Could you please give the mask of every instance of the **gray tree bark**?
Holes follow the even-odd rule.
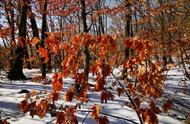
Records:
[[[20,43],[15,50],[16,58],[13,63],[13,65],[10,70],[8,74],[8,79],[12,80],[16,80],[27,79],[23,72],[22,67],[23,69],[23,66],[24,56],[27,51],[25,42],[26,38],[26,30],[27,14],[28,4],[28,0],[27,1],[23,0],[24,5],[23,3],[21,10],[21,14],[19,28],[19,34],[18,36],[20,37],[20,41],[19,41]]]

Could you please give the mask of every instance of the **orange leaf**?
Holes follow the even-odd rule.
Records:
[[[30,44],[30,39],[28,37],[25,42],[27,46],[28,45]]]
[[[66,123],[71,124],[78,124],[78,121],[76,116],[76,112],[77,106],[72,107],[74,106],[69,106],[69,107],[65,109],[65,115],[66,113],[65,117],[65,121],[67,121],[63,124],[68,124]]]
[[[172,108],[173,104],[171,100],[169,100],[165,102],[162,107],[163,111],[166,112],[170,109]]]
[[[36,113],[36,101],[35,101],[30,104],[29,105],[30,112],[30,116],[33,118]]]
[[[51,98],[53,102],[58,100],[59,98],[59,93],[58,93],[54,91],[54,93],[53,91],[50,95],[50,99]]]
[[[75,81],[75,84],[82,84],[86,83],[87,80],[85,74],[83,73],[77,73],[77,75],[76,73],[74,77]]]
[[[102,67],[102,73],[104,77],[106,77],[110,75],[111,71],[111,67],[109,65],[105,64],[103,64]]]
[[[126,38],[123,42],[126,48],[130,48],[132,46],[133,42],[131,38]]]
[[[38,51],[40,54],[43,59],[44,57],[44,62],[42,63],[47,63],[49,60],[48,53],[46,49],[41,47],[39,47]]]
[[[35,96],[39,93],[35,90],[32,90],[31,95],[31,96]]]
[[[100,96],[101,103],[105,103],[103,102],[107,103],[107,100],[113,100],[113,96],[114,97],[110,91],[103,91]]]
[[[99,116],[100,108],[100,106],[96,104],[97,105],[95,105],[90,108],[92,111],[92,118],[95,118]]]
[[[141,100],[139,97],[136,97],[134,100],[134,101],[136,105],[137,109],[140,108],[140,105],[142,101]]]
[[[84,91],[82,91],[79,93],[78,93],[76,98],[79,100],[81,100],[83,102],[88,102],[87,92],[83,90]]]
[[[53,90],[57,92],[62,90],[63,86],[63,82],[61,77],[59,77],[57,73],[55,75],[54,73],[52,85]]]
[[[20,105],[19,103],[18,106],[20,110],[21,111],[25,113],[28,112],[28,102],[25,98],[25,100],[21,101]]]
[[[2,119],[4,120],[0,120],[0,123],[3,124],[11,124],[6,120],[8,119]]]
[[[57,116],[56,124],[64,124],[65,122],[65,112],[57,112],[56,116],[57,114],[56,118]]]
[[[124,93],[124,90],[121,88],[117,88],[118,95],[120,98],[120,95]]]
[[[22,37],[19,36],[18,39],[18,46],[22,48],[24,48],[24,44],[23,41],[24,41]]]
[[[48,109],[48,101],[47,101],[44,99],[43,98],[37,106],[36,105],[37,113],[41,118],[45,116],[45,114]]]
[[[39,43],[40,41],[40,39],[36,37],[34,37],[32,41],[32,44],[35,45]]]
[[[149,105],[151,109],[154,113],[159,114],[160,111],[159,108],[158,108],[153,100],[152,99]]]
[[[66,91],[65,96],[65,100],[71,102],[75,94],[74,91],[73,91],[69,89],[69,90]]]
[[[105,116],[101,117],[96,117],[95,119],[98,124],[109,124],[109,121],[107,117]]]
[[[56,38],[55,33],[50,33],[50,35],[46,38],[45,42],[49,45],[53,45],[54,43],[54,45],[58,43],[57,39]]]
[[[97,80],[95,84],[95,87],[94,87],[97,92],[103,90],[104,88],[105,81],[104,77],[99,77],[95,80]]]
[[[156,115],[149,109],[144,109],[142,113],[142,117],[143,121],[147,124],[158,124],[158,119]]]

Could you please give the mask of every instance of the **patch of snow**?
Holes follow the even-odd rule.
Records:
[[[5,79],[0,78],[0,110],[5,111],[9,117],[8,121],[12,124],[25,124],[23,123],[31,124],[35,123],[36,124],[51,124],[55,123],[55,119],[48,114],[42,119],[36,116],[32,119],[27,113],[25,116],[18,110],[17,105],[23,98],[25,94],[18,94],[21,89],[26,89],[30,91],[35,90],[44,91],[42,90],[51,91],[51,84],[47,85],[42,85],[38,83],[35,83],[30,80],[24,81],[9,81]],[[159,124],[183,124],[183,121],[179,120],[184,118],[184,115],[189,111],[183,106],[179,106],[180,102],[186,106],[190,105],[190,90],[188,86],[186,95],[183,91],[183,87],[178,85],[180,81],[184,78],[182,70],[177,71],[180,68],[175,68],[168,71],[167,76],[164,87],[164,96],[173,100],[174,102],[174,110],[170,110],[168,114],[158,114]],[[106,104],[101,104],[99,98],[100,97],[100,93],[89,91],[88,93],[89,99],[89,103],[83,103],[81,109],[77,113],[77,118],[80,124],[88,113],[81,110],[88,110],[92,105],[97,104],[101,105],[101,112],[104,113],[115,116],[125,118],[125,120],[121,119],[112,117],[108,117],[110,124],[131,124],[132,122],[126,120],[132,120],[136,123],[140,123],[139,122],[138,118],[134,110],[124,105],[127,102],[129,102],[128,98],[124,95],[120,97],[117,96],[115,92],[111,91],[114,93],[114,101],[110,101]],[[39,74],[40,69],[33,69],[29,70],[24,68],[24,72],[27,76],[31,77]],[[75,82],[72,78],[67,78],[63,80],[64,84],[64,88],[62,92],[64,92],[68,89],[66,88]],[[91,119],[91,115],[90,113],[84,122],[86,124],[95,124],[95,120]],[[72,103],[65,102],[63,99],[56,102],[56,104],[69,105]],[[113,73],[118,76],[121,75],[121,69],[114,69]],[[94,83],[94,79],[92,75],[90,75],[89,82],[93,84]],[[114,81],[113,77],[109,76],[106,80],[110,82]],[[190,82],[188,80],[186,85],[190,86]],[[185,113],[180,113],[179,109],[183,110]],[[47,75],[51,78],[53,73]],[[76,104],[78,101],[75,101],[71,104]],[[1,75],[2,78],[6,76]],[[159,99],[162,100],[164,99]]]

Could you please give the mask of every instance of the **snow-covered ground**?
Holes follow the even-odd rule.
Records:
[[[5,73],[0,71],[0,117],[7,117],[9,122],[12,124],[25,124],[23,123],[32,124],[44,124],[49,123],[47,124],[55,123],[55,119],[48,114],[42,119],[36,116],[32,119],[29,114],[23,115],[19,110],[17,106],[20,101],[23,100],[24,94],[18,94],[22,89],[26,89],[30,91],[35,90],[44,90],[48,91],[51,90],[51,85],[43,85],[35,83],[30,80],[24,81],[10,81],[5,78]],[[172,100],[174,105],[173,109],[166,113],[162,113],[158,115],[159,123],[162,124],[183,124],[185,118],[190,111],[190,82],[184,76],[182,69],[176,67],[170,70],[167,74],[165,85],[163,98],[159,100],[167,99],[165,98]],[[138,118],[134,110],[124,105],[129,99],[124,95],[119,98],[115,93],[114,101],[110,101],[106,104],[101,104],[101,112],[106,113],[110,115],[108,118],[111,124],[128,124],[139,123]],[[100,104],[99,95],[98,93],[90,91],[88,95],[90,99],[88,103],[82,105],[81,110],[77,111],[77,117],[80,124],[88,113],[83,111],[87,110],[91,106],[95,104]],[[30,70],[24,69],[25,76],[31,77],[39,73],[39,69],[34,69]],[[91,115],[89,115],[83,123],[90,124],[95,124],[95,121],[91,119]],[[65,90],[69,84],[74,82],[71,78],[68,78],[63,81],[65,82],[64,86]],[[52,73],[47,76],[52,77]],[[62,104],[68,104],[63,102],[61,100]],[[116,69],[115,73],[119,72]],[[92,80],[89,81],[92,82]]]

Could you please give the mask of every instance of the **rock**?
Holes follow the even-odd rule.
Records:
[[[21,89],[23,90],[19,91],[19,94],[26,93],[31,93],[26,89]]]

